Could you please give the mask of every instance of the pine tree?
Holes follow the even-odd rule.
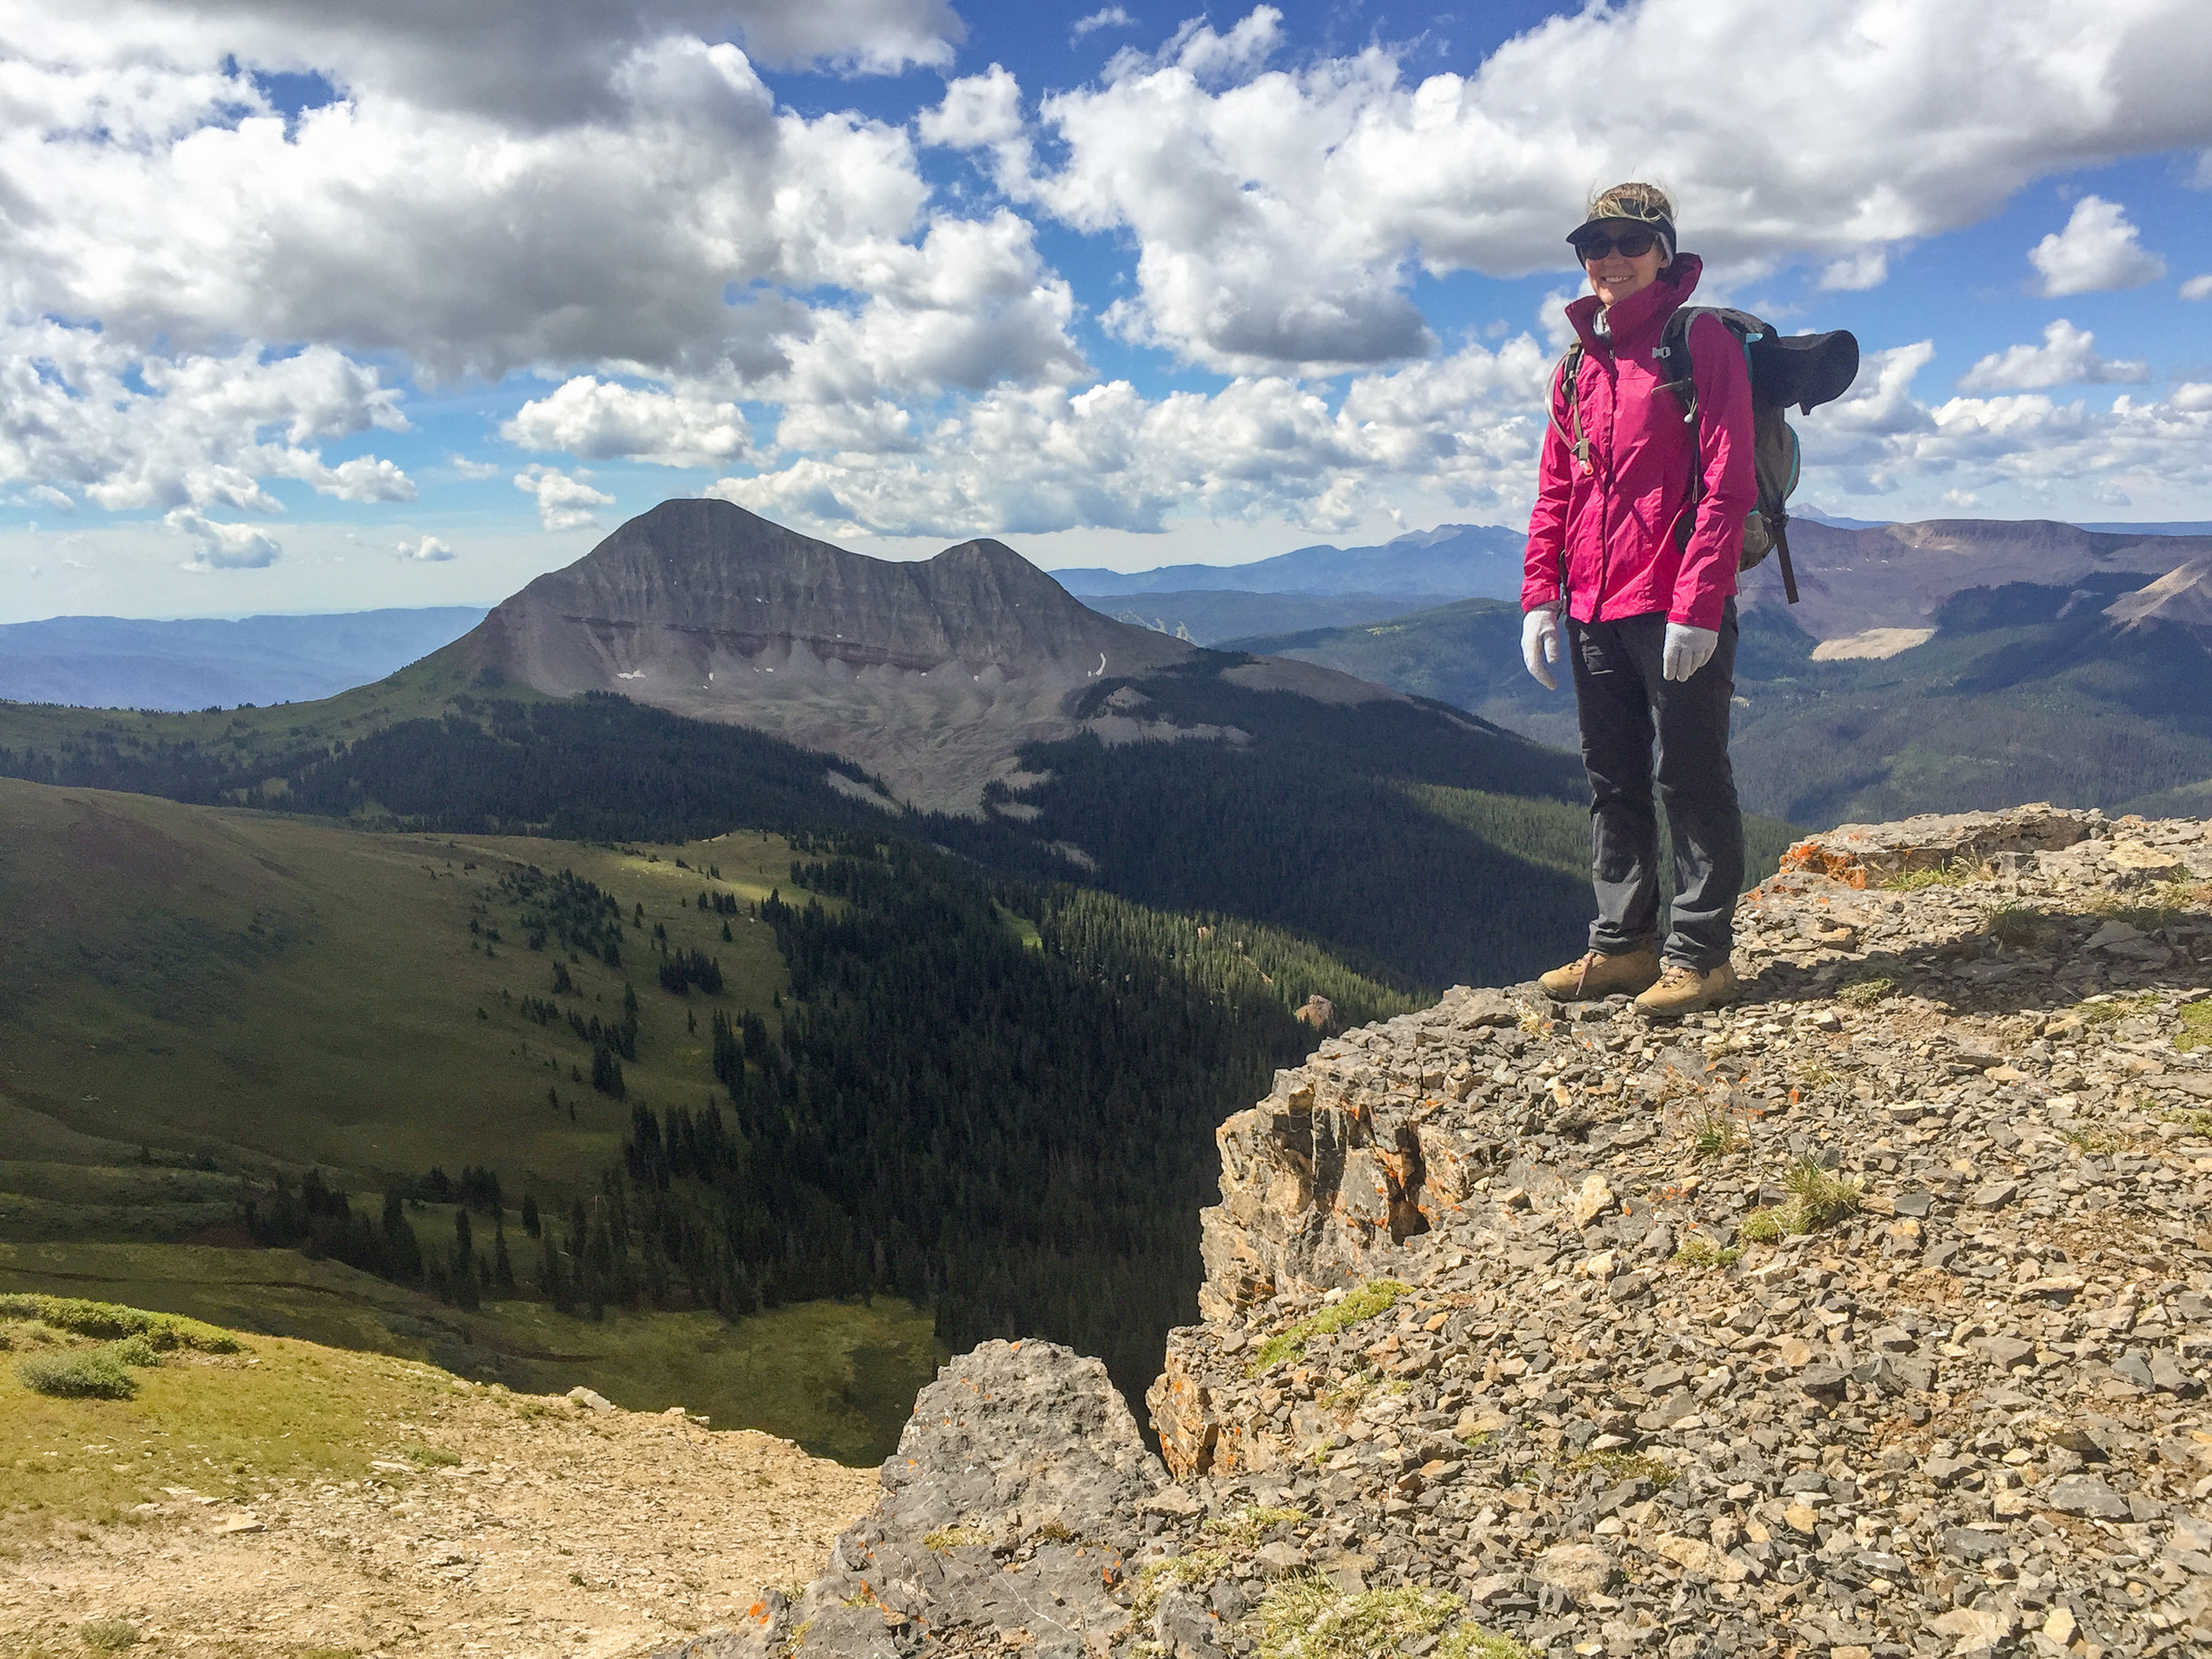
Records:
[[[511,1295],[516,1288],[516,1280],[503,1232],[503,1220],[495,1220],[495,1249],[492,1268],[492,1283],[502,1294]]]
[[[534,1239],[541,1235],[541,1219],[534,1194],[526,1193],[521,1205],[521,1221],[526,1234]]]
[[[473,1253],[472,1231],[466,1208],[456,1209],[450,1264],[450,1287],[453,1299],[460,1307],[472,1309],[479,1305],[478,1274]]]

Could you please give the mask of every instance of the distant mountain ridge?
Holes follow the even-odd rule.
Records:
[[[0,700],[73,705],[175,710],[315,700],[374,681],[449,643],[483,619],[485,607],[454,606],[316,615],[155,620],[100,617],[64,617],[0,626]]]
[[[1801,603],[1786,608],[1777,565],[1771,558],[1742,579],[1742,606],[1786,609],[1792,624],[1822,641],[1844,640],[1875,630],[1925,626],[1952,595],[2014,582],[2059,588],[2095,577],[2134,578],[2134,587],[2212,554],[2212,537],[2146,531],[2101,532],[2055,521],[1942,519],[1853,530],[1800,518],[1791,523],[1790,537]]]
[[[1060,569],[1050,573],[1071,594],[1099,596],[1197,590],[1282,594],[1340,595],[1359,593],[1381,595],[1517,597],[1520,590],[1526,532],[1500,526],[1443,525],[1373,546],[1342,548],[1323,543],[1250,563],[1233,565],[1178,565],[1132,574],[1093,567]]]

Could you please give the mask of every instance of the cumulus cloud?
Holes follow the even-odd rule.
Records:
[[[458,557],[449,544],[435,535],[426,534],[412,541],[402,540],[395,551],[403,560],[428,563],[450,561]]]
[[[2146,359],[2108,360],[2094,350],[2094,335],[2062,319],[2046,326],[2043,345],[2016,344],[2005,351],[1983,357],[1959,380],[1960,391],[2028,390],[2070,384],[2145,383],[2151,378]]]
[[[495,464],[479,462],[456,452],[448,455],[448,463],[460,478],[474,481],[482,481],[496,476],[504,469]]]
[[[2212,299],[2212,273],[2188,279],[2182,284],[2179,290],[2180,297],[2185,300],[2194,302]]]
[[[411,480],[389,460],[363,455],[330,465],[319,446],[369,430],[407,431],[396,389],[382,386],[376,371],[323,345],[277,357],[250,344],[224,355],[142,353],[101,329],[42,321],[0,327],[0,480],[56,490],[111,511],[218,508],[267,513],[282,511],[264,481],[292,479],[334,499],[357,503],[409,501],[416,495]]]
[[[2135,0],[2119,12],[2071,0],[2032,6],[1827,4],[1777,8],[1761,0],[1648,0],[1555,17],[1505,44],[1473,75],[1440,74],[1410,83],[1384,48],[1269,68],[1274,12],[1262,6],[1225,34],[1189,25],[1156,54],[1119,54],[1100,83],[1043,98],[1038,121],[1064,147],[1064,159],[1009,185],[1010,193],[1085,230],[1128,234],[1137,245],[1137,291],[1110,319],[1125,333],[1224,373],[1293,372],[1383,361],[1425,349],[1407,290],[1416,269],[1517,277],[1567,265],[1562,234],[1592,183],[1655,173],[1677,186],[1687,242],[1735,269],[1816,262],[1832,287],[1870,286],[1886,273],[1881,251],[1990,217],[2031,180],[2125,154],[2200,147],[2212,138],[2212,111],[2193,89],[2212,71],[2212,42],[2188,0]],[[1767,72],[1750,79],[1727,71],[1753,40]]]
[[[541,464],[533,464],[513,478],[515,488],[535,497],[541,527],[550,533],[599,526],[594,509],[612,504],[615,497],[583,481],[590,475],[580,469],[572,475]]]
[[[225,69],[246,26],[228,17],[128,42],[138,61],[96,33],[76,38],[92,68],[50,44],[12,65],[16,119],[0,138],[0,190],[12,201],[11,301],[20,311],[99,318],[109,332],[197,349],[242,336],[323,341],[357,353],[395,350],[434,380],[542,365],[629,366],[651,373],[712,374],[734,386],[785,368],[784,342],[808,334],[814,306],[856,303],[885,268],[928,261],[934,219],[907,132],[847,111],[807,118],[779,107],[743,50],[679,35],[640,36],[603,64],[604,96],[559,120],[535,121],[480,104],[442,104],[372,46],[335,37],[345,96],[288,122],[274,113],[245,67]]]
[[[2045,236],[2028,254],[2039,274],[2035,289],[2047,298],[2142,286],[2165,274],[2165,260],[2140,246],[2139,228],[2127,219],[2122,205],[2091,194],[2077,202],[2063,229]]]
[[[1930,405],[1913,396],[1912,380],[1935,356],[1932,342],[1869,353],[1851,394],[1801,419],[1808,480],[1857,495],[1890,493],[1916,481],[1951,480],[1950,488],[1968,493],[2004,485],[2032,495],[2063,487],[2125,494],[2131,483],[2149,494],[2212,488],[2212,399],[2185,385],[2162,401],[2122,393],[2107,411],[2030,390],[1985,397],[1960,396]]]
[[[1214,394],[1181,392],[1149,401],[1122,380],[1084,389],[995,388],[892,452],[799,453],[754,476],[724,478],[710,491],[780,519],[836,534],[1036,534],[1087,525],[1156,533],[1186,512],[1219,518],[1281,517],[1321,531],[1345,528],[1410,484],[1469,508],[1503,511],[1526,501],[1551,355],[1525,334],[1487,349],[1479,345],[1399,371],[1353,377],[1335,402],[1288,377],[1240,378]]]
[[[647,390],[581,376],[571,379],[549,396],[526,403],[502,428],[502,437],[525,449],[563,451],[585,458],[631,457],[673,467],[725,464],[747,456],[751,447],[746,421],[734,403],[685,393]]]
[[[265,568],[282,557],[281,544],[265,530],[250,524],[210,520],[196,510],[180,507],[164,516],[165,526],[193,539],[199,545],[181,568],[203,572],[221,569]]]
[[[549,125],[603,114],[621,103],[613,83],[624,61],[643,46],[678,36],[733,42],[755,60],[772,67],[884,73],[949,65],[966,27],[947,0],[565,0],[552,7],[532,0],[386,0],[369,12],[349,0],[289,0],[280,9],[238,0],[77,0],[60,9],[33,0],[10,0],[0,7],[0,38],[40,43],[57,58],[84,64],[118,57],[136,62],[200,60],[212,68],[225,53],[263,69],[328,73],[346,93],[365,85],[392,88],[424,107],[494,112],[513,121]]]

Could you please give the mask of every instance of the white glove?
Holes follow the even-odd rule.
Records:
[[[1719,636],[1717,632],[1670,621],[1664,634],[1663,677],[1670,681],[1687,681],[1709,662],[1716,651]]]
[[[1547,664],[1558,663],[1560,653],[1559,607],[1555,604],[1540,605],[1525,613],[1521,644],[1524,661],[1529,673],[1548,690],[1556,690],[1556,678]]]

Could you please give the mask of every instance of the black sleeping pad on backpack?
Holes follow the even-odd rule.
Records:
[[[1787,407],[1795,406],[1805,413],[1841,396],[1852,385],[1859,368],[1859,343],[1848,330],[1795,335],[1768,334],[1751,342],[1748,351],[1755,401]]]

